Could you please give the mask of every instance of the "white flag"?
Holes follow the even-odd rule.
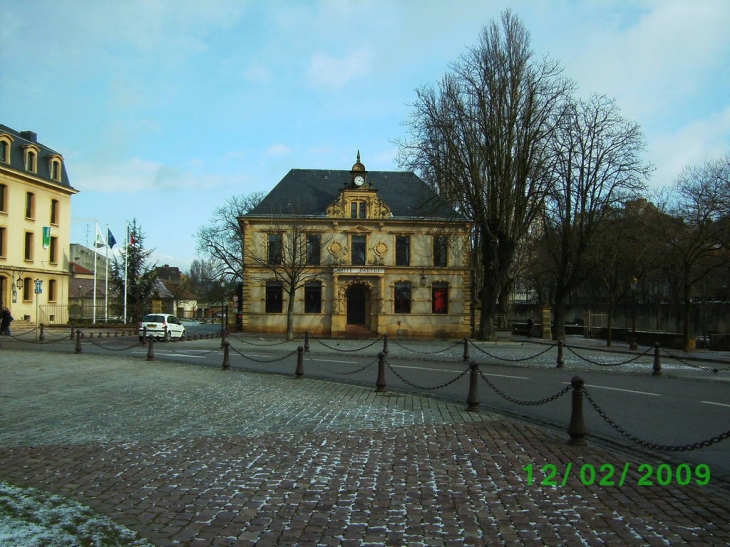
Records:
[[[97,248],[106,246],[107,244],[101,231],[97,223],[96,228],[96,233],[95,244],[94,244]]]

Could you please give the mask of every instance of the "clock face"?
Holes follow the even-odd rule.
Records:
[[[355,177],[354,181],[355,185],[360,186],[364,184],[365,180],[363,176],[359,176],[359,175]]]

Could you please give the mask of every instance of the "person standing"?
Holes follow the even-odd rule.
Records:
[[[10,335],[10,324],[14,319],[10,313],[9,309],[6,307],[4,307],[0,316],[1,317],[0,322],[0,333],[4,335]]]
[[[531,337],[534,324],[533,318],[531,316],[527,321],[527,337],[529,338]]]

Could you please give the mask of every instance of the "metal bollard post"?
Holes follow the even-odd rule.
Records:
[[[40,341],[45,340],[44,325],[42,322],[39,327],[40,328],[39,339]]]
[[[309,338],[309,331],[305,331],[305,335],[304,350],[305,352],[309,352],[310,351]]]
[[[382,392],[386,391],[385,366],[385,355],[382,351],[378,355],[378,373],[376,381],[376,392]]]
[[[469,342],[468,337],[464,337],[463,341],[464,345],[463,352],[463,361],[465,362],[469,361],[470,358],[469,353]]]
[[[141,343],[144,343],[147,339],[147,326],[143,326],[143,331]]]
[[[576,445],[585,445],[586,442],[584,438],[587,433],[587,429],[585,425],[583,414],[583,392],[584,380],[578,376],[574,376],[571,380],[571,384],[573,389],[571,414],[570,423],[568,429],[568,433],[570,437],[567,444]]]
[[[298,346],[297,351],[297,364],[295,374],[297,379],[303,377],[304,373],[303,359],[304,349],[302,346]]]
[[[80,341],[81,335],[81,331],[77,328],[76,333],[75,353],[81,353],[82,349],[81,348],[81,339]]]
[[[470,374],[469,391],[467,399],[467,411],[477,411],[480,403],[478,392],[478,383],[479,365],[473,360],[469,365],[470,369]]]
[[[388,355],[389,350],[388,349],[388,335],[389,334],[385,333],[383,339],[383,348],[382,352],[384,355]]]
[[[564,368],[563,347],[563,342],[559,339],[557,343],[558,347],[558,351],[557,364],[556,368]]]
[[[226,341],[224,344],[224,356],[222,365],[222,369],[225,370],[230,370],[231,366],[230,367],[229,354],[229,348],[230,344]]]
[[[149,335],[148,339],[148,343],[147,360],[150,361],[154,360],[154,354],[153,341],[154,337]]]
[[[660,357],[660,353],[659,349],[660,345],[657,341],[654,346],[655,346],[654,351],[654,360],[652,369],[653,369],[652,375],[657,376],[662,374],[661,369]]]

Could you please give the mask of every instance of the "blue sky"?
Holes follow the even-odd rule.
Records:
[[[465,49],[477,44],[480,30],[509,6],[522,20],[531,34],[534,53],[554,57],[579,87],[579,94],[601,93],[616,99],[625,117],[640,123],[647,142],[646,159],[656,167],[650,186],[670,185],[683,168],[730,153],[730,4],[727,0],[585,1],[553,0],[502,1],[476,0],[251,1],[195,0],[0,0],[0,122],[17,130],[35,130],[40,142],[63,154],[72,185],[81,192],[72,199],[72,242],[92,244],[95,219],[122,241],[126,222],[135,217],[146,235],[145,247],[155,249],[153,260],[186,269],[196,257],[194,233],[209,220],[215,208],[234,195],[269,190],[292,168],[350,169],[358,149],[369,170],[395,170],[396,139],[402,138],[416,87],[437,82]]]

